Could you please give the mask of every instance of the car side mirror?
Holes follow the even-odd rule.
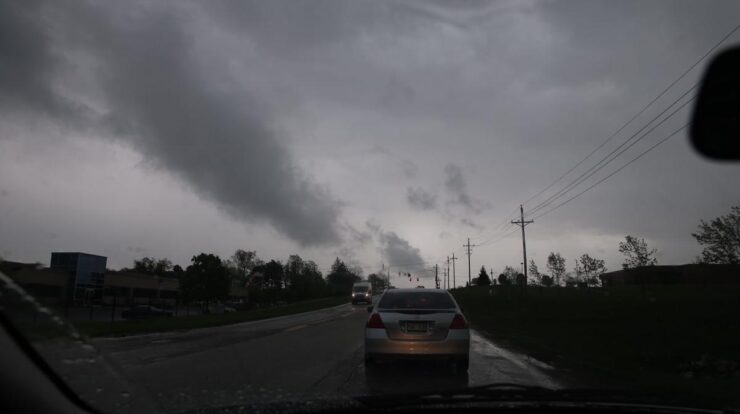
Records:
[[[372,313],[373,309],[373,306],[371,305],[367,307],[367,311],[368,313]]]
[[[694,148],[700,153],[708,158],[724,160],[740,160],[740,47],[735,47],[722,52],[712,59],[703,76],[691,120],[689,135]]]

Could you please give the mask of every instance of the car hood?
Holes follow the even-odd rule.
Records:
[[[252,403],[187,411],[185,413],[200,413],[273,412],[290,413],[364,411],[376,412],[383,411],[392,411],[396,412],[428,410],[461,411],[486,409],[487,410],[586,411],[591,412],[595,411],[702,414],[737,413],[736,409],[707,408],[666,402],[671,401],[649,394],[630,391],[578,389],[574,390],[553,390],[544,388],[522,386],[515,384],[491,384],[493,385],[435,393],[363,396],[274,401],[265,403]]]

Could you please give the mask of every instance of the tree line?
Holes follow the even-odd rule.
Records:
[[[708,221],[700,220],[698,232],[691,234],[702,247],[702,253],[694,262],[708,264],[740,264],[740,206],[733,206],[729,214]],[[531,282],[543,286],[558,286],[565,285],[596,286],[600,284],[600,276],[608,271],[603,260],[584,254],[576,259],[572,272],[568,271],[565,258],[558,252],[550,252],[546,262],[547,273],[541,272],[533,259],[528,264],[528,270],[532,278]],[[624,270],[657,265],[657,249],[649,248],[645,240],[628,234],[623,241],[619,243],[618,249],[625,257],[622,267]],[[482,266],[477,278],[473,279],[473,285],[483,285],[498,284],[503,285],[524,284],[524,275],[511,266],[505,266],[503,272],[494,280]]]
[[[274,259],[266,262],[259,258],[255,252],[238,249],[229,259],[222,259],[218,255],[203,253],[193,256],[189,265],[184,269],[166,258],[160,259],[145,257],[134,261],[133,268],[121,270],[152,275],[177,278],[180,282],[180,298],[183,303],[207,303],[227,300],[234,287],[246,289],[248,302],[252,305],[258,304],[275,303],[281,301],[289,302],[350,293],[353,283],[361,279],[362,273],[361,269],[349,266],[337,257],[328,274],[324,276],[316,263],[311,260],[305,260],[296,254],[290,255],[285,263]]]

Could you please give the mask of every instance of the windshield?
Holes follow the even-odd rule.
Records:
[[[455,309],[455,304],[449,294],[442,292],[405,292],[397,291],[385,293],[378,303],[378,310],[414,309],[430,309],[434,310],[445,309]]]
[[[740,1],[476,0],[453,2],[433,0],[246,0],[0,1],[0,321],[17,328],[40,357],[72,392],[101,412],[185,412],[247,405],[254,412],[273,402],[325,399],[392,401],[394,395],[420,396],[506,383],[561,392],[618,390],[672,405],[740,410],[740,161],[707,159],[691,145],[704,75],[718,54],[740,45]],[[734,90],[716,81],[728,94],[709,101],[708,119],[732,126]],[[0,380],[20,371],[0,362]],[[714,136],[712,124],[697,129]]]

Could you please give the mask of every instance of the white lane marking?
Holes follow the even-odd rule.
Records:
[[[287,332],[296,331],[305,328],[309,326],[308,324],[301,324],[303,325],[299,325],[288,328],[283,330],[282,332]]]

